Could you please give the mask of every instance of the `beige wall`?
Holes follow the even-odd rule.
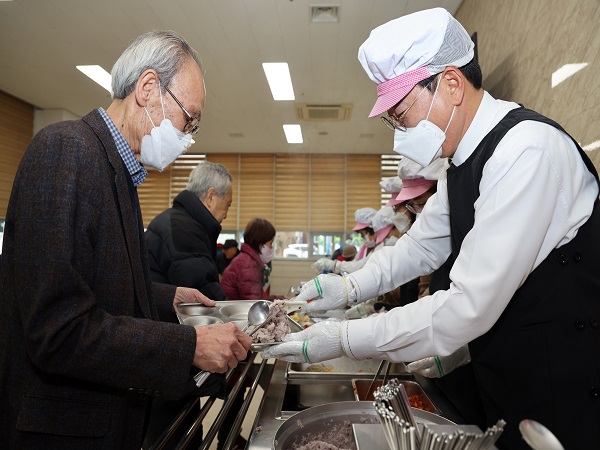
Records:
[[[600,2],[595,0],[464,0],[456,16],[470,34],[477,32],[479,59],[484,75],[484,88],[497,98],[518,102],[547,116],[559,123],[584,147],[600,140],[600,31]],[[587,67],[554,88],[550,87],[552,73],[564,65],[588,62]],[[588,154],[598,170],[600,166],[600,150],[590,150]]]

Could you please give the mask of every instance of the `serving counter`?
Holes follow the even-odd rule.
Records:
[[[356,400],[352,380],[372,380],[375,371],[348,372],[309,372],[295,371],[292,363],[277,360],[262,372],[260,383],[266,389],[249,438],[247,450],[272,450],[274,446],[275,436],[280,426],[289,418],[296,413],[312,406],[336,402],[352,401]],[[435,407],[437,414],[455,423],[462,423],[463,419],[431,381],[425,378],[406,373],[403,369],[403,365],[392,365],[390,377],[397,378],[418,383]],[[379,361],[364,362],[377,366]]]

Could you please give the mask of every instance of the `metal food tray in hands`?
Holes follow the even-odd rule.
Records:
[[[180,323],[193,326],[198,325],[205,325],[213,323],[224,323],[231,322],[235,324],[238,328],[243,329],[247,324],[248,311],[253,304],[260,300],[226,300],[217,302],[216,306],[210,307],[197,303],[183,303],[176,305],[175,312]],[[288,316],[288,319],[292,333],[300,331],[304,328]],[[268,345],[263,343],[255,343],[250,348],[251,351],[260,351]],[[266,301],[271,305],[272,301]]]

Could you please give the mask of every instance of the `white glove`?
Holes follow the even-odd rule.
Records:
[[[471,360],[468,346],[465,345],[449,356],[441,357],[435,356],[422,359],[411,363],[406,366],[408,372],[419,374],[428,378],[439,378],[451,372],[457,368],[470,362]]]
[[[267,348],[262,351],[262,356],[264,359],[275,358],[292,362],[311,363],[334,359],[344,355],[341,340],[341,330],[342,322],[334,320],[326,320],[328,321],[319,322],[302,331],[284,336],[281,343]]]
[[[326,258],[321,258],[316,261],[316,262],[312,264],[312,267],[317,273],[321,273],[325,271],[334,271],[336,265],[336,261]]]
[[[309,313],[334,309],[339,309],[356,304],[356,290],[348,277],[334,274],[320,274],[312,280],[305,283],[302,287],[299,294],[294,300],[301,301],[309,302],[301,309],[302,313]]]
[[[374,306],[378,299],[377,298],[373,298],[354,306],[344,312],[347,319],[353,319],[364,318],[369,316],[375,312]]]

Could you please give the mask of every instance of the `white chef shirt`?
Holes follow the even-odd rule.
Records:
[[[451,283],[449,291],[439,291],[406,306],[367,318],[345,322],[342,331],[342,343],[347,355],[356,358],[386,358],[395,361],[411,361],[435,355],[446,356],[484,333],[493,326],[516,291],[535,268],[547,257],[551,250],[569,242],[591,215],[594,202],[598,197],[598,186],[594,177],[587,169],[571,139],[554,127],[534,121],[524,121],[512,128],[501,141],[484,167],[480,185],[480,195],[475,204],[475,219],[473,228],[465,237],[459,254],[450,273]],[[444,263],[451,252],[447,181],[445,172],[438,182],[437,193],[429,199],[423,211],[410,230],[392,247],[386,247],[372,256],[363,268],[349,276],[356,288],[359,301],[387,292],[418,276],[430,273]],[[486,92],[474,119],[453,156],[453,163],[458,166],[466,161],[484,137],[516,104],[495,99]]]

